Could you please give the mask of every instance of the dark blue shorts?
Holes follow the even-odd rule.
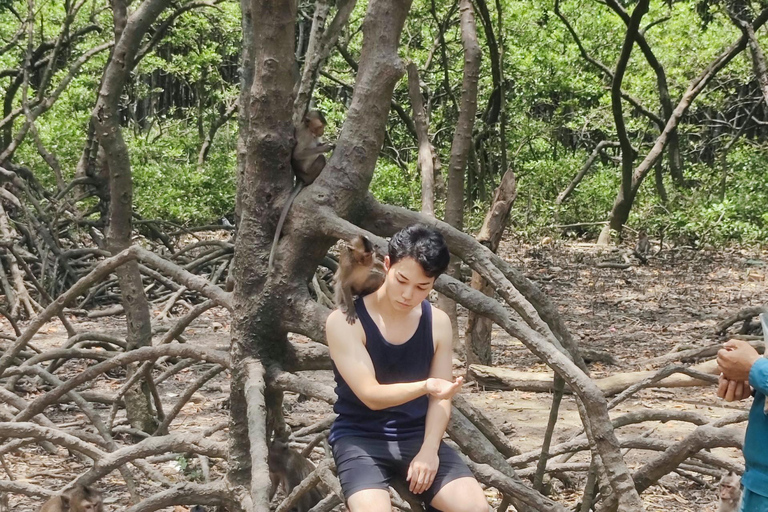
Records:
[[[390,441],[354,436],[344,436],[334,441],[332,449],[339,479],[346,498],[359,491],[369,489],[388,489],[393,478],[398,478],[405,482],[410,463],[421,448],[423,439],[419,438],[399,441]],[[464,477],[473,477],[472,473],[462,459],[452,448],[441,442],[438,452],[439,467],[432,485],[419,496],[425,504],[429,504],[440,489],[449,482]]]

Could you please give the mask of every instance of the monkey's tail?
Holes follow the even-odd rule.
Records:
[[[276,229],[268,261],[268,271],[272,271],[277,246],[282,230],[285,221],[292,204],[300,191],[304,188],[304,183],[298,180],[292,192],[282,210]]]

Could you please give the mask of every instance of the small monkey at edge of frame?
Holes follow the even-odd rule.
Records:
[[[104,512],[103,505],[103,498],[101,492],[97,490],[87,486],[78,485],[78,486],[50,499],[43,504],[39,512]]]
[[[718,512],[737,512],[739,508],[741,496],[740,477],[734,473],[731,472],[723,475],[718,486],[719,492],[719,503]]]
[[[269,495],[270,499],[274,497],[277,487],[281,484],[287,497],[316,467],[297,451],[291,448],[286,440],[276,439],[269,445],[268,458],[269,473],[272,484]],[[307,512],[323,499],[322,486],[309,489],[293,507],[292,512]]]

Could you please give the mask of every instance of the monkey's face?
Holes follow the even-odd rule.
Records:
[[[314,117],[306,120],[309,129],[312,134],[317,138],[322,137],[324,133],[325,124],[319,119]]]
[[[389,256],[385,256],[385,268],[386,272],[385,287],[387,297],[395,309],[405,312],[419,305],[429,294],[433,287],[435,278],[427,276],[419,263],[412,258],[405,258],[394,264],[390,264]]]
[[[726,501],[733,501],[737,498],[738,488],[734,485],[728,482],[724,482],[720,488],[720,499]]]
[[[365,237],[357,236],[348,243],[346,244],[346,248],[355,263],[359,265],[368,267],[372,265],[373,261],[373,251],[369,241]]]
[[[279,439],[275,439],[270,445],[268,451],[268,466],[272,471],[276,471],[285,464],[285,460],[289,453],[289,446],[286,441]]]
[[[355,257],[358,264],[364,266],[371,266],[373,262],[373,252],[358,251],[354,251]]]
[[[741,491],[740,484],[740,479],[736,474],[730,473],[722,477],[720,483],[719,492],[721,501],[736,503],[740,498]]]
[[[101,498],[95,498],[91,499],[85,499],[80,502],[80,509],[84,512],[103,512],[103,506]]]

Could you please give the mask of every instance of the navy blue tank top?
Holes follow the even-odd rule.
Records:
[[[336,384],[336,393],[338,398],[333,409],[338,415],[330,431],[329,442],[333,443],[336,439],[351,435],[395,441],[423,436],[429,399],[426,395],[400,405],[376,411],[370,409],[357,397],[339,373],[334,363],[333,368]],[[376,380],[381,384],[388,384],[419,381],[428,379],[434,352],[431,304],[426,300],[421,303],[422,313],[418,327],[412,337],[404,343],[395,345],[386,341],[367,310],[361,297],[355,301],[355,308],[365,334],[366,348],[374,367]]]

